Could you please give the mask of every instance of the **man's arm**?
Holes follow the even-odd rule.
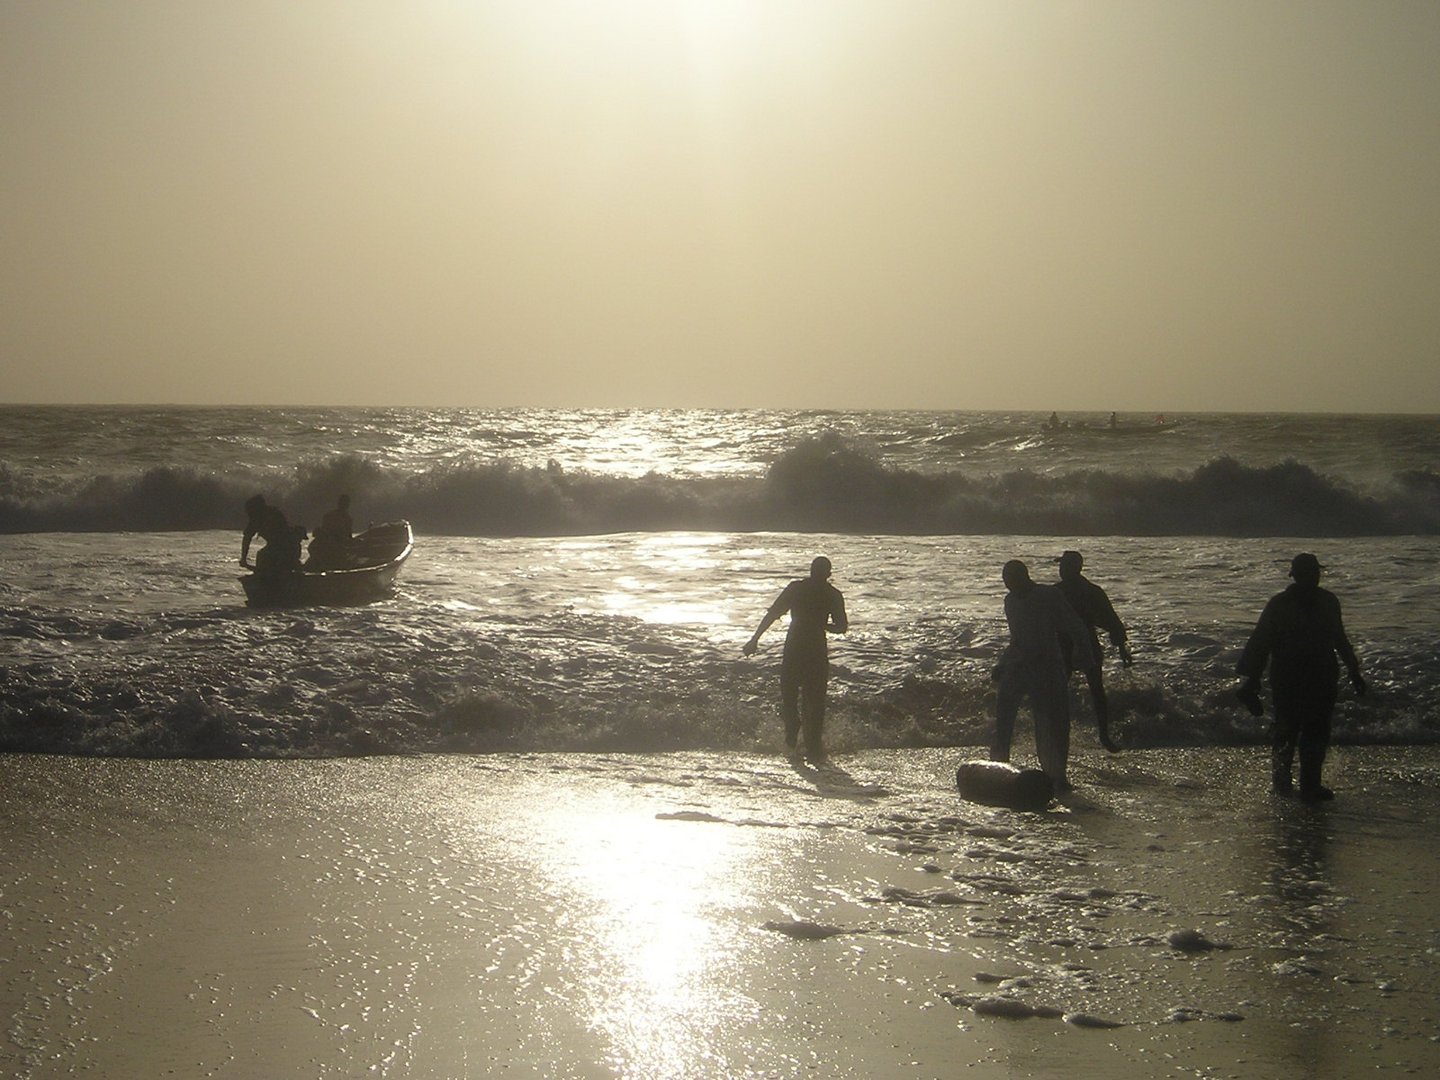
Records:
[[[1095,608],[1096,624],[1105,630],[1113,644],[1123,649],[1127,638],[1126,628],[1116,612],[1110,599],[1104,589],[1095,586]]]
[[[769,608],[752,636],[743,647],[743,654],[747,656],[753,655],[757,651],[759,639],[769,627],[791,608],[794,587],[793,583],[785,588]]]
[[[1339,599],[1335,598],[1333,610],[1335,629],[1336,650],[1346,667],[1352,685],[1358,694],[1362,696],[1366,693],[1367,685],[1360,671],[1358,658],[1344,628]]]
[[[250,565],[248,561],[248,553],[253,539],[256,534],[256,530],[253,526],[247,525],[242,536],[242,550],[240,558],[240,564],[247,567]]]
[[[1102,590],[1103,609],[1101,625],[1107,630],[1112,644],[1115,646],[1122,663],[1127,668],[1133,665],[1133,657],[1128,646],[1128,635],[1126,627],[1115,611],[1106,593]]]
[[[848,631],[848,618],[842,594],[838,590],[834,590],[832,608],[830,616],[830,621],[826,629],[831,632],[844,634]]]
[[[1243,684],[1236,692],[1236,696],[1252,715],[1258,717],[1264,715],[1264,707],[1260,695],[1263,674],[1273,647],[1275,632],[1274,597],[1263,610],[1242,652],[1236,668],[1237,674],[1245,680]]]
[[[1273,646],[1275,617],[1274,612],[1274,599],[1265,607],[1242,652],[1236,668],[1237,675],[1257,683],[1262,677]]]

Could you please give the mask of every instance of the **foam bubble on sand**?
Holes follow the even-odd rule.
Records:
[[[725,819],[710,813],[698,811],[677,811],[655,813],[656,820],[726,823]]]
[[[1114,1021],[1081,1012],[1065,1013],[1063,1017],[1064,1022],[1082,1028],[1111,1029],[1127,1026],[1122,1022]]]
[[[1170,932],[1166,938],[1167,943],[1173,948],[1179,951],[1189,953],[1196,953],[1229,949],[1229,945],[1225,943],[1212,941],[1199,931],[1194,929],[1184,929]]]
[[[1301,958],[1292,958],[1274,964],[1271,969],[1274,974],[1285,977],[1302,976],[1317,976],[1322,974],[1322,970]]]
[[[984,901],[978,899],[963,897],[953,892],[942,890],[918,891],[896,886],[891,886],[883,889],[879,897],[869,898],[871,902],[886,902],[897,903],[910,907],[925,908],[970,905],[983,905]]]
[[[1005,827],[990,825],[974,825],[965,830],[970,836],[993,839],[1007,840],[1015,836],[1015,830]]]
[[[765,922],[762,928],[780,933],[797,940],[822,940],[834,936],[856,932],[843,927],[821,924],[805,920],[774,920]]]
[[[687,810],[670,812],[656,812],[655,820],[666,821],[729,824],[733,825],[766,828],[791,828],[792,826],[786,823],[753,818],[730,819],[704,811]]]
[[[953,880],[969,883],[974,887],[1007,896],[1018,897],[1028,895],[1028,891],[1010,879],[983,873],[969,873],[957,871],[951,875]]]
[[[1174,1008],[1164,1020],[1168,1023],[1186,1023],[1207,1020],[1213,1020],[1227,1022],[1239,1022],[1245,1020],[1243,1015],[1232,1011],[1216,1012],[1210,1012],[1201,1008],[1187,1006]]]
[[[1004,976],[988,972],[979,972],[974,975],[975,981],[984,984],[996,984],[1006,982],[1014,976]]]
[[[1001,995],[970,995],[948,990],[940,995],[958,1008],[969,1008],[975,1015],[1009,1019],[1026,1019],[1034,1017],[1060,1018],[1063,1014],[1062,1010],[1047,1006],[1033,1005],[1014,998]]]

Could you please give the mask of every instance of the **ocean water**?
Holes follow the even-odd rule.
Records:
[[[1040,413],[162,408],[0,407],[0,532],[239,529],[242,499],[260,489],[284,504],[293,520],[315,522],[339,489],[351,490],[377,521],[406,516],[423,534],[475,536],[553,535],[666,531],[772,531],[957,535],[1310,536],[1435,535],[1440,529],[1440,419],[1434,416],[1168,415],[1068,415],[1053,429]]]
[[[1130,627],[1137,666],[1108,673],[1121,739],[1133,747],[1258,742],[1265,730],[1233,702],[1233,662],[1265,599],[1285,586],[1289,557],[1302,549],[1320,554],[1373,688],[1364,700],[1344,695],[1337,714],[1338,742],[1436,742],[1440,683],[1440,417],[1256,415],[1066,415],[1057,429],[1040,413],[81,408],[5,406],[0,423],[0,750],[166,757],[309,757],[439,751],[774,749],[779,741],[774,702],[781,627],[751,661],[739,649],[775,593],[819,552],[832,557],[854,628],[833,650],[830,744],[835,751],[983,743],[994,701],[988,674],[1005,640],[999,565],[1019,556],[1045,581],[1061,549],[1078,547]],[[352,495],[357,522],[409,518],[418,544],[394,598],[366,607],[249,611],[236,579],[243,499],[259,490],[311,525],[342,490]],[[1076,695],[1077,741],[1090,738],[1088,704]]]

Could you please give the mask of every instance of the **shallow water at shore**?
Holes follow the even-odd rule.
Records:
[[[0,749],[111,755],[225,757],[339,756],[424,751],[778,749],[774,683],[783,628],[773,629],[752,661],[740,649],[772,597],[821,550],[833,557],[851,617],[851,633],[833,641],[829,737],[834,748],[985,744],[993,711],[992,669],[1006,638],[998,567],[1011,556],[1028,559],[1040,580],[1053,575],[1053,555],[1076,540],[1027,537],[869,537],[785,534],[679,533],[511,540],[421,536],[394,599],[365,607],[251,611],[241,603],[234,533],[0,536],[9,578],[0,584]],[[1284,585],[1289,555],[1308,541],[1106,537],[1084,543],[1088,563],[1129,625],[1136,666],[1122,671],[1111,654],[1107,679],[1121,737],[1131,746],[1255,742],[1266,734],[1233,697],[1235,660],[1265,599]],[[1440,562],[1428,538],[1348,540],[1343,547],[1320,547],[1372,690],[1362,702],[1345,690],[1336,716],[1337,739],[1348,742],[1432,742],[1440,738],[1436,628],[1440,626]],[[1077,724],[1089,726],[1089,705],[1076,693]]]
[[[491,1073],[558,1077],[766,1075],[1103,1077],[1428,1074],[1440,1065],[1431,829],[1440,801],[1440,757],[1433,748],[1354,747],[1337,750],[1328,773],[1341,798],[1315,808],[1269,796],[1259,750],[1172,750],[1077,756],[1077,794],[1045,815],[1021,814],[963,803],[952,793],[956,751],[861,751],[818,771],[754,753],[432,756],[349,761],[215,762],[0,756],[9,855],[0,883],[7,932],[0,959],[8,1026],[0,1063],[15,1077],[161,1075],[450,1077]]]

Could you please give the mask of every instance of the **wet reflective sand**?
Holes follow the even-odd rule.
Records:
[[[7,1018],[0,1069],[18,1077],[118,1076],[693,1077],[734,1076],[1095,1077],[1430,1074],[1440,1065],[1431,823],[1440,800],[1440,755],[1426,749],[1343,748],[1334,759],[1335,805],[1314,809],[1268,796],[1257,751],[1156,751],[1079,759],[1076,796],[1044,816],[962,804],[949,787],[958,751],[864,751],[819,771],[756,755],[513,755],[276,762],[131,761],[0,757],[7,855],[0,877],[0,1003]]]

